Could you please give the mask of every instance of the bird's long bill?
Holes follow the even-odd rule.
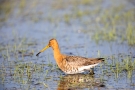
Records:
[[[40,51],[40,52],[35,55],[37,56],[42,52],[46,50],[48,47],[49,49],[49,45],[48,45],[41,50]]]

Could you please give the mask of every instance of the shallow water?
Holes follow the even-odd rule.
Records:
[[[135,12],[134,1],[130,0],[103,0],[93,1],[95,0],[73,1],[72,0],[66,1],[59,0],[57,1],[31,0],[25,1],[27,0],[12,0],[10,1],[1,1],[1,5],[0,26],[0,61],[1,62],[0,69],[1,84],[0,85],[1,90],[13,90],[11,89],[20,90],[35,90],[39,89],[58,90],[69,89],[73,90],[102,89],[135,89],[135,66],[135,48],[133,43],[129,43],[127,28],[129,23],[135,27],[135,18],[134,16]],[[87,57],[104,57],[106,58],[105,62],[95,67],[94,70],[95,74],[92,76],[88,74],[66,75],[58,68],[54,60],[52,50],[51,48],[40,54],[38,58],[36,55],[48,42],[52,38],[56,38],[58,41],[61,48],[61,52],[70,55],[75,55]],[[127,70],[124,62],[128,61],[132,61],[131,66],[129,65]],[[112,32],[115,26],[115,31],[109,34],[104,32]],[[121,17],[118,15],[123,15]],[[134,31],[131,32],[134,33]],[[116,67],[119,66],[119,68]]]

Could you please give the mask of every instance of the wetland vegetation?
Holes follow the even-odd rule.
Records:
[[[101,90],[108,89],[128,89],[135,90],[135,7],[134,0],[96,0],[59,0],[55,1],[51,0],[27,0],[1,0],[0,3],[0,67],[0,90],[38,90],[36,89],[42,90],[46,89],[47,90],[66,90],[71,89],[82,90],[97,89]],[[49,42],[47,41],[54,37],[58,39],[62,52],[69,55],[77,55],[87,57],[105,57],[105,62],[99,65],[94,68],[95,74],[93,75],[86,74],[66,75],[59,69],[54,60],[52,52],[50,48],[40,55],[40,57],[36,57],[36,53]]]

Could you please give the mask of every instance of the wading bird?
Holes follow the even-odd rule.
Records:
[[[55,59],[58,66],[61,70],[67,74],[71,74],[82,73],[87,70],[92,70],[90,69],[97,65],[101,62],[104,61],[104,58],[88,58],[77,56],[73,56],[65,55],[60,52],[60,49],[58,43],[56,39],[51,39],[46,47],[43,48],[36,56],[37,56],[42,52],[46,50],[47,48],[52,47],[54,55],[54,59]]]

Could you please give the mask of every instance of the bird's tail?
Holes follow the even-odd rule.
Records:
[[[102,62],[106,59],[104,58],[96,58]]]

